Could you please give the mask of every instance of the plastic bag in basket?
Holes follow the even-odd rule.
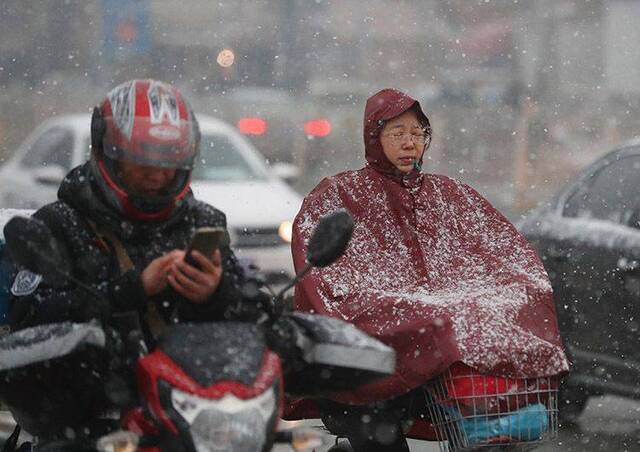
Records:
[[[538,441],[549,429],[548,409],[542,404],[538,403],[525,407],[506,415],[489,415],[469,417],[463,417],[452,408],[448,409],[450,415],[453,419],[457,418],[458,426],[464,432],[469,444],[520,442]]]

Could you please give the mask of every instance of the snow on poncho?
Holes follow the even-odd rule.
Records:
[[[353,235],[344,255],[327,268],[315,268],[296,286],[295,303],[297,309],[337,317],[352,323],[397,350],[397,367],[395,375],[383,381],[337,397],[339,401],[359,404],[392,397],[418,387],[459,361],[486,374],[519,378],[559,375],[569,368],[560,339],[550,283],[537,254],[511,223],[470,187],[444,176],[421,174],[403,178],[381,170],[369,159],[371,146],[367,146],[369,165],[360,170],[345,172],[323,180],[306,198],[295,220],[292,246],[295,266],[298,271],[305,265],[307,243],[320,217],[339,209],[347,209],[356,221]]]

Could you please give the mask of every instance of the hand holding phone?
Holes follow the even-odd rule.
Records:
[[[193,266],[199,267],[191,253],[192,251],[196,250],[209,259],[211,259],[214,252],[218,249],[227,244],[226,230],[221,227],[203,227],[196,230],[188,247],[185,254],[185,262]]]
[[[218,250],[228,247],[229,240],[227,230],[221,227],[204,227],[196,230],[189,245],[185,251],[183,261],[173,261],[167,271],[165,281],[180,295],[190,302],[198,304],[207,302],[216,291],[221,281],[223,269],[220,254]],[[194,250],[200,252],[204,258],[195,258],[193,254]],[[166,255],[169,260],[173,252]],[[209,259],[209,264],[202,259]],[[174,252],[182,254],[179,250]]]

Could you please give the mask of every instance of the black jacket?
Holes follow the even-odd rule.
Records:
[[[144,317],[150,300],[144,294],[140,274],[152,260],[173,249],[185,249],[196,228],[206,226],[226,226],[226,218],[222,212],[207,204],[197,200],[190,193],[169,219],[158,222],[136,222],[125,219],[116,213],[104,202],[93,180],[88,164],[72,169],[63,181],[58,193],[59,200],[41,208],[33,215],[48,225],[70,262],[73,276],[104,294],[103,301],[60,277],[42,279],[33,292],[20,296],[12,296],[10,302],[10,322],[13,330],[40,324],[69,320],[80,322],[104,315],[106,303],[110,312],[136,310]],[[167,322],[206,321],[227,319],[252,320],[258,317],[265,304],[243,296],[244,273],[230,248],[222,248],[223,276],[218,289],[208,302],[202,305],[190,303],[169,289],[152,300]],[[119,238],[136,267],[121,275],[116,255],[112,247],[105,247],[90,225],[91,221],[110,231]]]
[[[222,249],[223,275],[219,287],[206,304],[193,304],[169,290],[150,301],[145,295],[141,280],[141,272],[152,260],[173,249],[185,249],[196,228],[206,226],[226,226],[225,214],[207,204],[196,200],[191,193],[169,219],[159,222],[131,222],[116,214],[101,198],[88,166],[84,165],[71,171],[60,186],[58,201],[42,207],[34,215],[50,228],[71,267],[72,276],[101,293],[104,297],[99,297],[63,278],[45,275],[42,280],[25,278],[26,284],[15,282],[10,300],[10,321],[12,329],[16,330],[35,325],[69,320],[82,323],[96,317],[106,321],[110,331],[130,332],[117,326],[113,313],[128,312],[140,320],[149,346],[155,345],[145,318],[149,305],[155,305],[167,322],[194,322],[218,320],[255,320],[262,315],[268,303],[266,297],[247,282],[243,271],[229,247]],[[92,433],[102,414],[114,408],[134,403],[135,385],[134,368],[115,339],[112,346],[103,349],[87,347],[83,350],[51,362],[20,368],[6,376],[0,385],[0,396],[10,408],[16,420],[32,433],[44,438],[54,439],[71,428],[79,435]],[[124,246],[136,269],[122,274],[114,249],[97,236],[89,221],[115,234]]]

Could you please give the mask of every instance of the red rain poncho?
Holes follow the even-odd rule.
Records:
[[[338,209],[347,209],[354,217],[355,229],[345,254],[331,266],[313,269],[296,287],[295,302],[297,309],[319,313],[344,319],[394,348],[397,354],[397,368],[395,376],[336,398],[340,403],[363,404],[400,395],[425,383],[456,362],[461,362],[486,374],[519,378],[558,375],[567,371],[569,367],[560,339],[550,283],[537,254],[510,222],[469,186],[443,176],[422,174],[417,169],[408,174],[399,173],[385,157],[379,139],[381,123],[413,107],[424,124],[427,120],[416,101],[396,90],[383,90],[367,101],[364,131],[367,166],[357,171],[347,171],[323,180],[306,198],[295,220],[292,246],[295,267],[299,270],[305,265],[306,244],[320,217]]]

